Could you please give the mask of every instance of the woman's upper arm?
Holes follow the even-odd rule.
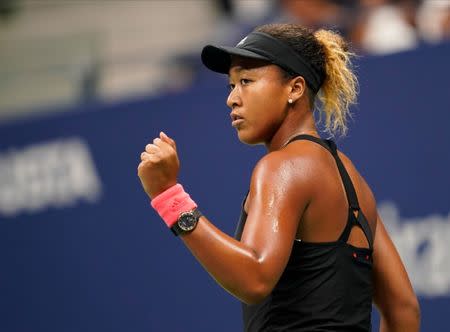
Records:
[[[378,215],[374,244],[373,261],[374,301],[383,316],[389,319],[389,316],[394,316],[403,308],[418,308],[418,302],[405,268],[399,255],[382,222],[381,218]]]
[[[253,249],[260,264],[260,276],[268,287],[267,291],[271,291],[280,277],[288,261],[296,235],[299,221],[304,210],[309,200],[309,192],[307,178],[302,172],[302,160],[287,160],[280,151],[268,155],[259,162],[253,172],[247,204],[247,218],[241,239],[242,243]]]

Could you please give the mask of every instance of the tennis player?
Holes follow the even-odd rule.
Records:
[[[381,331],[403,331],[414,332],[419,330],[419,306],[404,266],[377,212],[376,202],[371,189],[347,156],[340,152],[333,141],[320,138],[313,113],[317,109],[328,132],[337,135],[346,133],[350,105],[356,100],[357,82],[350,63],[351,54],[340,36],[330,31],[322,30],[314,32],[297,25],[277,24],[258,27],[234,47],[207,45],[202,52],[202,61],[210,70],[228,75],[230,89],[227,104],[231,110],[231,123],[243,144],[265,144],[268,153],[254,167],[248,194],[245,198],[235,238],[218,230],[209,219],[202,215],[195,202],[177,181],[180,165],[174,140],[163,133],[144,148],[138,168],[138,174],[153,206],[173,233],[179,236],[197,259],[219,284],[243,303],[243,323],[245,331],[371,331],[371,315],[373,302],[381,313]]]

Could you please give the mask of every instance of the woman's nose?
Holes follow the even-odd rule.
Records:
[[[227,101],[227,106],[232,109],[233,109],[237,106],[240,106],[241,104],[241,99],[238,92],[238,90],[235,86],[235,88],[231,90],[228,96]]]

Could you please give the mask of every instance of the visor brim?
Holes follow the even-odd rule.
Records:
[[[209,69],[215,72],[224,74],[228,74],[230,68],[232,56],[239,56],[254,59],[266,60],[268,61],[270,60],[266,57],[258,54],[251,51],[240,48],[210,45],[208,45],[203,48],[201,55],[201,59],[204,65]]]

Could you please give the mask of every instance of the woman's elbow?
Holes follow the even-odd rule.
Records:
[[[262,302],[269,296],[271,292],[273,287],[264,283],[254,283],[246,289],[245,294],[242,295],[240,299],[243,302],[248,305],[253,305],[258,304]]]
[[[420,310],[420,306],[418,300],[416,296],[412,296],[406,301],[401,301],[391,308],[381,313],[383,317],[387,326],[398,326],[404,327],[404,330],[413,331],[419,331],[421,313]]]
[[[414,298],[411,302],[409,306],[410,306],[410,309],[409,309],[411,313],[410,314],[413,320],[417,322],[418,325],[420,322],[421,316],[420,305],[418,300],[416,296],[414,296]]]
[[[418,324],[420,321],[420,314],[421,316],[419,302],[416,296],[414,295],[406,302],[402,304],[402,308],[400,309],[404,316],[407,317],[407,320]]]

